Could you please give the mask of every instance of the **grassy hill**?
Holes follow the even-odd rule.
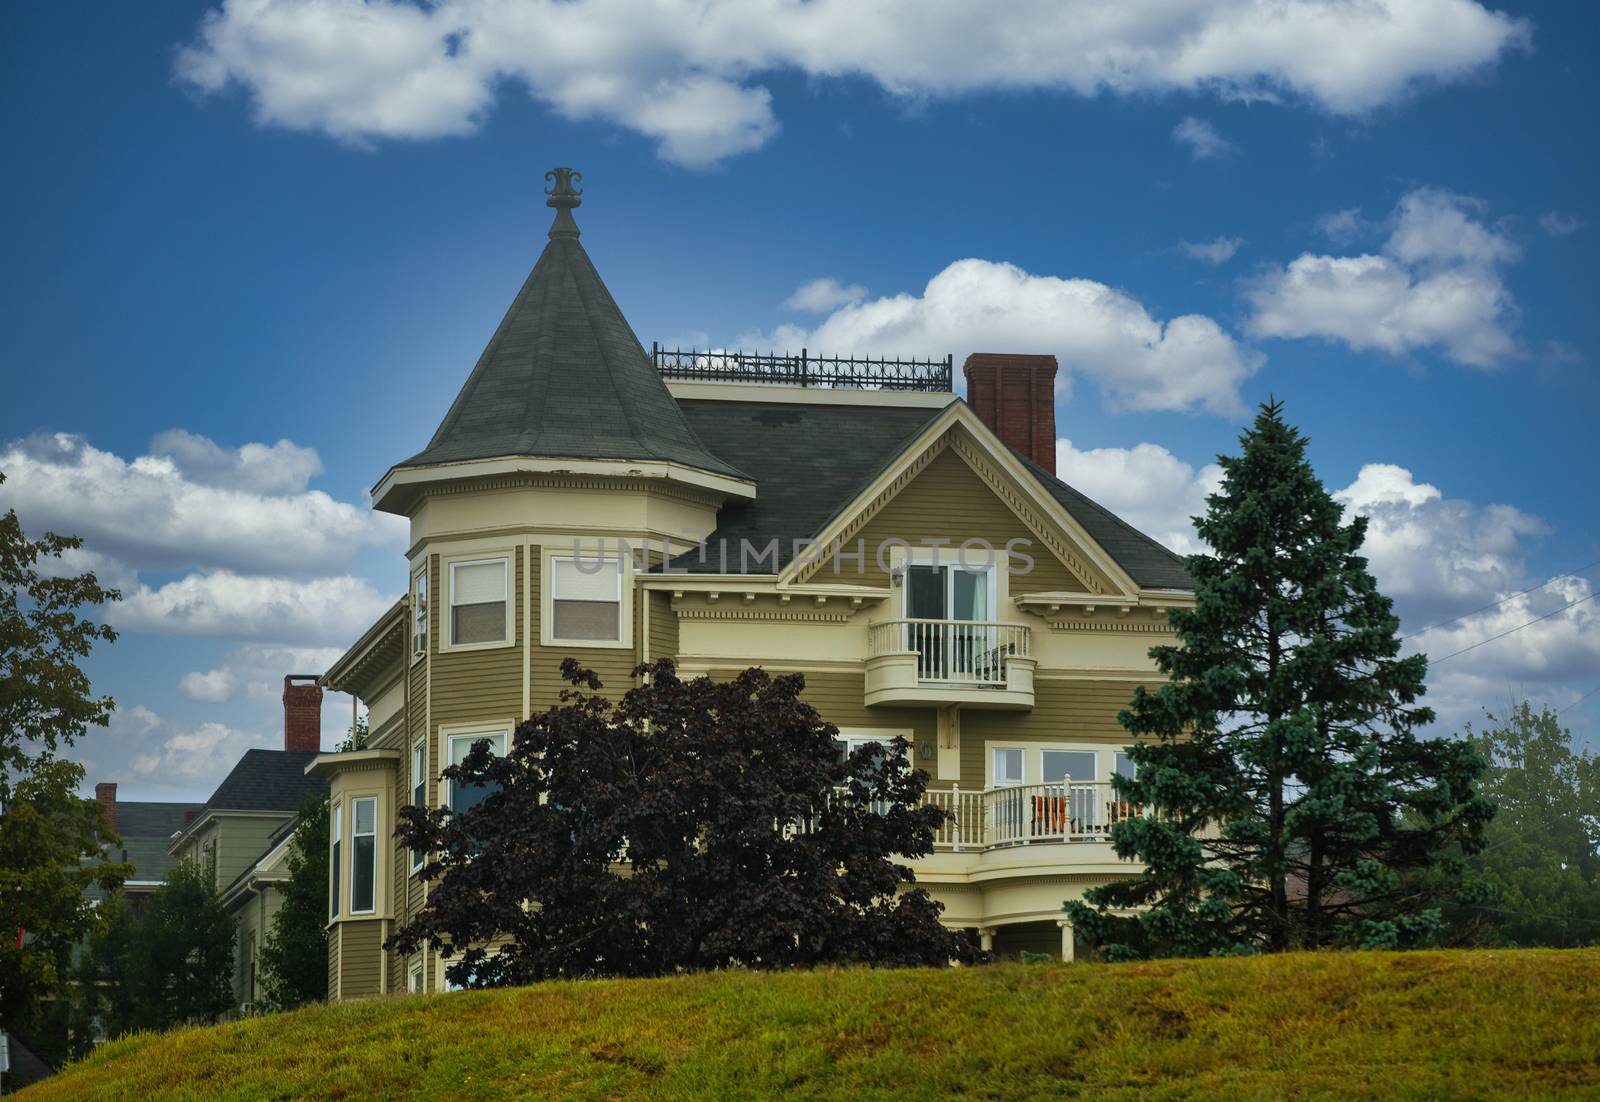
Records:
[[[1379,1099],[1600,1098],[1600,950],[1329,954],[1115,966],[1003,965],[980,969],[698,975],[660,980],[546,984],[517,990],[390,998],[113,1042],[85,1062],[16,1096],[20,1102],[97,1098],[288,1099],[292,1098],[807,1099]]]

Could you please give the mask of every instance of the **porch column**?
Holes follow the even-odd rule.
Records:
[[[993,942],[994,928],[990,927],[979,927],[978,932],[980,939],[980,950],[987,953],[993,951]]]
[[[1062,934],[1061,961],[1071,963],[1075,960],[1074,931],[1070,920],[1064,919],[1058,919],[1057,924]]]

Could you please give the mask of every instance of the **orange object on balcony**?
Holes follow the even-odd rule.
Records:
[[[1049,834],[1066,833],[1070,821],[1068,813],[1068,798],[1064,795],[1048,796],[1037,795],[1033,797],[1035,834]]]

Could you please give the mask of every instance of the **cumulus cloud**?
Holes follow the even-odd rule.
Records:
[[[655,140],[661,157],[687,165],[703,165],[763,145],[780,129],[762,75],[793,71],[811,78],[866,78],[898,98],[950,97],[988,90],[1057,90],[1080,94],[1212,93],[1225,98],[1301,101],[1337,115],[1358,115],[1400,100],[1423,86],[1469,77],[1529,41],[1529,25],[1471,0],[1372,0],[1359,4],[1288,0],[1264,15],[1259,0],[1171,0],[1159,5],[1129,5],[1110,0],[1031,0],[999,6],[918,3],[913,0],[772,0],[760,4],[731,0],[437,0],[222,0],[177,55],[178,79],[205,94],[240,88],[260,124],[322,132],[343,140],[424,139],[472,132],[481,122],[502,86],[519,86],[563,117],[607,121]]]
[[[1182,241],[1179,245],[1180,251],[1189,258],[1215,266],[1220,265],[1233,258],[1245,242],[1244,238],[1220,236],[1209,241],[1196,242]]]
[[[1337,244],[1347,244],[1371,231],[1371,224],[1363,217],[1359,208],[1347,208],[1336,211],[1324,213],[1315,220],[1314,227],[1316,231]]]
[[[268,702],[280,699],[283,677],[292,674],[321,674],[343,654],[339,647],[301,647],[274,645],[251,644],[229,650],[219,666],[208,670],[187,672],[180,680],[180,688],[189,699],[210,703],[222,703],[241,698],[258,702]]]
[[[283,441],[271,446],[250,443],[239,449],[224,449],[202,436],[171,431],[158,436],[150,454],[127,460],[91,445],[84,437],[63,432],[18,439],[0,448],[0,466],[7,478],[0,491],[32,528],[70,532],[85,538],[86,548],[136,569],[172,570],[193,566],[306,573],[343,569],[363,546],[399,545],[405,536],[405,520],[339,501],[304,486],[321,465],[314,451]]]
[[[1192,554],[1204,549],[1189,519],[1206,511],[1206,497],[1220,485],[1221,469],[1215,462],[1198,469],[1156,444],[1142,443],[1130,448],[1110,447],[1080,450],[1064,437],[1056,444],[1057,476],[1144,533],[1180,554]]]
[[[1585,227],[1585,221],[1578,215],[1551,210],[1542,214],[1538,220],[1541,230],[1551,237],[1566,237]]]
[[[124,594],[122,602],[107,608],[106,618],[119,629],[235,640],[347,643],[361,633],[392,603],[393,597],[378,593],[367,580],[347,575],[309,579],[237,574],[225,570],[193,573],[155,588],[143,584]]]
[[[805,312],[824,313],[842,306],[859,302],[867,296],[867,289],[859,284],[844,285],[834,279],[825,277],[811,280],[801,285],[783,304],[786,309]]]
[[[1438,487],[1393,464],[1367,464],[1351,484],[1333,493],[1348,513],[1368,516],[1367,557],[1381,590],[1394,599],[1408,650],[1429,654],[1437,664],[1430,669],[1428,702],[1439,713],[1441,725],[1452,730],[1481,715],[1482,708],[1525,696],[1561,706],[1578,698],[1570,683],[1600,676],[1600,600],[1582,600],[1595,591],[1591,580],[1567,576],[1523,594],[1540,579],[1528,577],[1530,546],[1551,531],[1543,520],[1507,504],[1482,505],[1449,497]],[[1214,464],[1197,468],[1154,444],[1081,450],[1064,438],[1056,443],[1059,476],[1144,532],[1183,554],[1203,549],[1188,519],[1204,510],[1204,498],[1220,484],[1221,472]]]
[[[853,354],[928,355],[952,351],[958,363],[973,351],[1054,353],[1062,363],[1061,383],[1078,374],[1097,383],[1113,407],[1135,410],[1207,410],[1229,415],[1241,412],[1238,385],[1264,362],[1259,353],[1238,343],[1210,317],[1190,314],[1159,321],[1128,293],[1091,280],[1031,274],[1012,264],[976,259],[956,260],[930,280],[919,296],[909,293],[866,300],[841,307],[810,329],[791,325],[741,339],[761,346],[845,350]]]
[[[1478,201],[1437,188],[1419,188],[1403,197],[1388,223],[1389,235],[1381,253],[1350,256],[1303,254],[1283,268],[1267,272],[1254,281],[1245,294],[1253,310],[1246,329],[1256,338],[1318,338],[1341,342],[1358,351],[1376,350],[1397,356],[1434,346],[1458,364],[1493,370],[1523,354],[1514,334],[1518,311],[1499,269],[1519,255],[1518,247],[1501,232],[1483,223],[1484,207]],[[1337,234],[1356,224],[1342,212],[1322,224],[1325,231]]]
[[[1225,139],[1211,122],[1190,116],[1183,118],[1172,131],[1172,137],[1180,145],[1187,148],[1193,160],[1218,159],[1232,153],[1233,144]]]

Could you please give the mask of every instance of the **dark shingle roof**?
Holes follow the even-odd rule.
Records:
[[[682,400],[679,404],[688,422],[707,446],[755,478],[758,487],[756,500],[726,503],[718,512],[718,526],[708,539],[708,561],[701,564],[697,550],[675,560],[674,566],[695,573],[722,573],[717,547],[728,547],[728,573],[738,573],[740,539],[749,539],[758,550],[775,537],[780,540],[780,567],[793,557],[793,540],[812,537],[942,411],[922,408]],[[754,570],[769,571],[770,558]]]
[[[122,859],[133,865],[133,871],[127,879],[138,881],[158,881],[164,879],[175,862],[168,852],[171,837],[182,829],[186,812],[200,812],[202,805],[197,804],[119,800],[117,804],[117,827],[123,842]]]
[[[247,751],[218,787],[204,806],[207,811],[246,810],[295,812],[307,793],[326,794],[327,784],[325,779],[305,775],[305,767],[317,756],[315,752],[274,750],[255,748]]]
[[[671,461],[724,476],[743,478],[739,470],[711,452],[696,438],[581,244],[569,209],[577,200],[569,197],[559,209],[548,243],[427,448],[397,466],[413,467],[476,459],[522,457]]]
[[[688,422],[708,447],[757,479],[757,499],[727,504],[719,511],[717,528],[707,540],[711,550],[703,564],[697,550],[674,560],[674,567],[698,574],[724,571],[716,548],[728,547],[727,573],[738,573],[740,539],[747,539],[758,549],[775,537],[780,540],[780,566],[791,560],[794,540],[814,537],[943,410],[911,407],[819,405],[682,399],[679,403]],[[1143,588],[1193,589],[1180,557],[1018,453],[1018,457],[1040,483]],[[770,572],[770,558],[752,566],[752,572]]]

